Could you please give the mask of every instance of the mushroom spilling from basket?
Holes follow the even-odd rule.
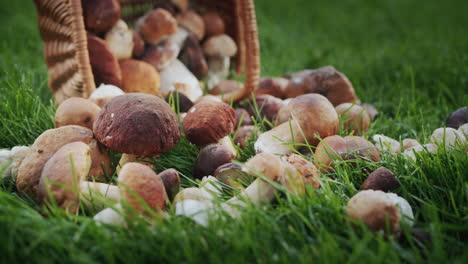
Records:
[[[97,222],[127,226],[138,216],[158,221],[168,208],[173,208],[175,215],[189,217],[199,224],[208,225],[211,217],[239,217],[244,206],[269,203],[287,195],[304,195],[317,191],[323,183],[322,179],[330,177],[337,182],[342,164],[348,164],[367,176],[359,192],[349,200],[345,210],[353,224],[363,224],[374,231],[398,232],[403,225],[410,226],[416,221],[408,201],[388,191],[399,193],[399,176],[382,166],[385,155],[401,155],[414,167],[422,152],[432,153],[443,147],[449,150],[461,145],[466,146],[467,121],[466,108],[459,109],[447,119],[447,128],[437,128],[427,141],[406,138],[401,141],[382,135],[367,135],[372,123],[379,113],[374,106],[360,103],[350,80],[332,66],[303,70],[286,77],[266,77],[257,82],[257,88],[246,100],[232,101],[233,95],[244,89],[243,83],[231,79],[231,60],[238,50],[236,43],[226,32],[223,17],[215,12],[198,13],[191,9],[191,2],[180,0],[162,1],[129,25],[121,19],[121,7],[117,0],[82,1],[87,35],[89,58],[97,88],[88,98],[72,97],[61,102],[55,113],[55,128],[43,132],[32,145],[0,151],[0,173],[13,179],[20,195],[31,198],[44,206],[55,205],[75,214],[85,205],[103,209],[93,217]],[[199,154],[193,158],[192,175],[183,175],[175,169],[179,163],[164,168],[155,166],[160,155],[173,150],[180,142],[184,137]]]

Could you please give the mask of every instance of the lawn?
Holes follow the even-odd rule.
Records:
[[[73,217],[53,208],[47,218],[40,214],[36,204],[19,198],[11,181],[7,179],[0,184],[0,262],[65,262],[70,263],[125,262],[178,263],[194,262],[233,263],[310,263],[314,262],[341,263],[411,263],[434,262],[468,263],[468,155],[460,148],[450,151],[440,150],[434,155],[423,153],[413,164],[399,156],[385,155],[380,163],[369,165],[373,167],[385,166],[395,172],[402,186],[395,192],[409,201],[415,214],[415,227],[430,234],[431,240],[421,241],[411,236],[411,230],[403,230],[402,239],[390,238],[361,229],[353,229],[343,210],[349,198],[356,193],[366,176],[358,169],[344,162],[334,174],[322,175],[322,189],[302,197],[285,194],[275,204],[265,207],[251,206],[235,221],[214,219],[208,227],[198,226],[188,219],[176,217],[171,210],[163,220],[149,224],[144,220],[135,220],[128,229],[97,225],[91,218],[92,210]],[[374,104],[382,114],[372,123],[366,137],[381,133],[397,139],[414,138],[426,143],[434,129],[443,126],[449,113],[468,104],[468,1],[364,0],[319,1],[315,0],[256,0],[262,59],[262,76],[277,76],[304,69],[332,65],[349,77],[361,101]],[[53,127],[54,106],[47,85],[47,74],[32,1],[0,1],[0,148],[31,144],[44,130]],[[189,178],[197,150],[184,140],[178,147],[158,161],[159,168],[176,167]],[[241,155],[247,158],[249,150]]]

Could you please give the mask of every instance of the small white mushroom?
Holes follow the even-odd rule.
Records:
[[[232,57],[237,53],[237,46],[235,42],[232,38],[225,34],[220,35],[212,36],[204,42],[203,47],[204,52],[207,57],[208,69],[208,74],[207,85],[210,90],[213,87],[221,81],[226,79],[229,75],[230,59]]]
[[[415,161],[416,161],[416,155],[415,153],[419,152],[423,152],[436,153],[437,149],[437,145],[433,144],[426,144],[424,145],[418,145],[410,148],[404,151],[403,155],[407,158],[412,160]]]
[[[452,128],[446,127],[448,128],[439,128],[435,130],[431,136],[431,142],[435,144],[439,144],[444,145],[449,148],[454,147],[458,144],[465,144],[466,140],[464,134],[457,130]]]
[[[381,135],[377,134],[372,137],[375,143],[376,148],[381,152],[388,152],[397,154],[401,152],[400,143],[394,139],[391,138],[384,135]]]
[[[113,98],[117,96],[125,94],[125,92],[118,87],[113,85],[106,84],[102,84],[94,91],[93,91],[89,98],[89,99],[97,105],[102,108],[105,104]]]
[[[468,137],[468,123],[467,123],[463,125],[458,128],[458,132],[459,131],[465,135],[465,139],[467,135]]]

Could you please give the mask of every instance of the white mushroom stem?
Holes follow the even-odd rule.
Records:
[[[401,148],[399,142],[391,138],[384,135],[375,135],[371,138],[374,140],[376,148],[381,152],[388,152],[397,154],[401,152]]]
[[[187,68],[183,63],[176,59],[166,68],[160,72],[161,83],[160,90],[162,94],[166,94],[170,92],[175,90],[176,84],[184,84],[190,87],[188,92],[184,93],[191,101],[196,101],[203,93],[200,87],[199,81]]]
[[[207,85],[210,90],[220,82],[224,80],[226,80],[229,75],[230,59],[230,57],[224,56],[212,56],[207,58],[208,69],[207,80]]]
[[[90,204],[97,200],[98,201],[102,200],[103,198],[108,201],[115,202],[120,201],[121,195],[118,186],[103,183],[95,182],[82,181],[80,184],[80,190],[82,197],[82,201],[86,204]]]
[[[114,208],[107,208],[101,211],[94,216],[93,219],[97,222],[119,226],[125,227],[127,225],[124,217],[122,212],[123,212],[121,204],[119,203],[120,204],[116,204]]]
[[[461,131],[451,128],[439,128],[435,130],[431,136],[431,142],[435,144],[442,144],[446,146],[448,148],[454,147],[458,144],[465,144],[466,142],[465,135]]]
[[[238,154],[237,151],[232,142],[232,141],[229,136],[226,136],[222,138],[218,141],[218,144],[223,145],[229,149],[229,150],[233,155],[235,158]]]
[[[277,154],[290,154],[294,148],[290,143],[296,143],[300,144],[305,142],[304,136],[299,124],[295,119],[291,119],[291,122],[286,122],[260,135],[254,145],[256,152],[259,153],[265,152]]]

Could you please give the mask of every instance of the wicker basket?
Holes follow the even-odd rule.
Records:
[[[70,97],[82,97],[86,98],[96,89],[88,55],[86,33],[82,13],[81,0],[34,0],[37,8],[39,26],[41,35],[44,42],[44,54],[49,74],[48,87],[54,93],[55,101],[59,103]],[[236,70],[238,74],[245,73],[245,82],[244,89],[234,97],[234,102],[246,97],[257,87],[260,72],[259,49],[256,20],[253,0],[190,0],[195,10],[203,12],[211,10],[218,12],[225,21],[227,34],[234,38],[238,45],[238,54],[236,58]],[[128,23],[142,15],[159,1],[155,0],[120,0],[122,8],[122,16]]]

